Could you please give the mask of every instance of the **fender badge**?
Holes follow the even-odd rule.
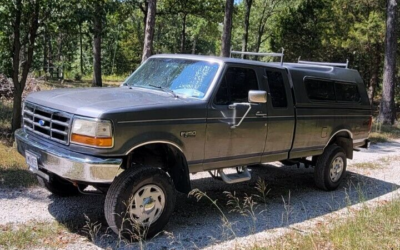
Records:
[[[196,137],[196,131],[182,131],[181,133],[180,131],[180,136],[185,138],[192,137]]]

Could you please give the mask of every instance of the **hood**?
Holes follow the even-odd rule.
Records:
[[[43,106],[79,115],[93,117],[100,117],[102,114],[119,110],[132,110],[143,106],[147,107],[157,105],[173,105],[194,101],[194,99],[176,98],[170,93],[157,90],[138,88],[118,87],[116,88],[95,88],[73,89],[59,89],[47,91],[34,92],[27,97],[26,101],[34,103]]]

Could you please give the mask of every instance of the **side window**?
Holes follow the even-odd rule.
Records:
[[[360,100],[360,95],[358,90],[357,85],[348,83],[343,83],[337,82],[335,83],[336,91],[337,101],[355,102],[359,102]]]
[[[251,90],[259,90],[257,78],[255,71],[252,69],[236,67],[229,67],[225,73],[215,98],[215,104],[220,105],[228,105],[237,102],[248,102],[248,92]]]
[[[284,82],[283,77],[281,72],[273,71],[266,70],[266,74],[269,88],[271,97],[272,106],[275,108],[283,108],[287,107],[287,99]]]
[[[305,84],[307,92],[309,99],[314,100],[331,101],[335,101],[336,99],[334,87],[334,82],[332,81],[327,81],[312,79],[305,79]]]

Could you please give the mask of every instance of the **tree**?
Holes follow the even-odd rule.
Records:
[[[102,35],[103,25],[102,25],[104,13],[104,9],[102,5],[102,1],[95,1],[94,5],[93,26],[93,70],[94,68],[92,85],[95,87],[101,87],[102,85],[102,72],[101,61],[102,57],[101,53]]]
[[[244,32],[242,40],[242,51],[245,52],[247,51],[248,38],[248,34],[250,22],[250,16],[253,0],[245,0],[245,15],[243,29],[244,27]],[[243,55],[242,53],[242,59],[246,58],[245,57],[244,53]]]
[[[396,14],[397,0],[387,0],[387,17],[386,26],[385,49],[384,69],[383,78],[383,89],[379,117],[379,121],[385,124],[389,124],[393,125],[395,121],[396,116],[396,112],[394,98],[396,75],[396,53],[397,49],[396,22]]]
[[[262,11],[256,15],[256,19],[255,23],[257,23],[256,37],[255,50],[257,52],[259,52],[261,46],[270,36],[265,37],[267,26],[269,20],[275,13],[279,3],[282,1],[280,0],[266,0],[262,1],[256,1],[256,4],[255,8],[257,9],[257,7]]]
[[[229,57],[230,56],[231,44],[232,24],[232,20],[234,7],[234,0],[226,0],[225,12],[224,21],[224,25],[222,35],[222,37],[221,56],[225,57]]]
[[[156,8],[157,0],[148,0],[148,5],[146,23],[145,34],[144,45],[143,49],[142,62],[146,60],[147,58],[151,56],[153,48],[153,42],[155,26],[156,12]]]
[[[33,57],[35,46],[35,42],[39,25],[39,18],[42,1],[38,0],[34,1],[28,1],[24,2],[21,0],[17,0],[11,10],[12,16],[13,43],[11,52],[12,56],[12,78],[14,85],[14,95],[13,108],[12,129],[13,132],[21,126],[22,96],[30,69],[33,61]]]

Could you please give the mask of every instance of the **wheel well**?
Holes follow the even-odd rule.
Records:
[[[190,192],[191,188],[190,180],[187,162],[185,157],[183,153],[177,148],[172,145],[168,144],[160,143],[155,143],[142,146],[133,150],[128,156],[126,167],[133,167],[136,165],[140,165],[158,167],[166,171],[171,177],[174,183],[176,189],[180,192],[186,193]]]
[[[345,152],[347,158],[349,159],[353,159],[353,140],[349,132],[345,131],[340,131],[332,137],[328,145],[335,144],[341,147]]]

